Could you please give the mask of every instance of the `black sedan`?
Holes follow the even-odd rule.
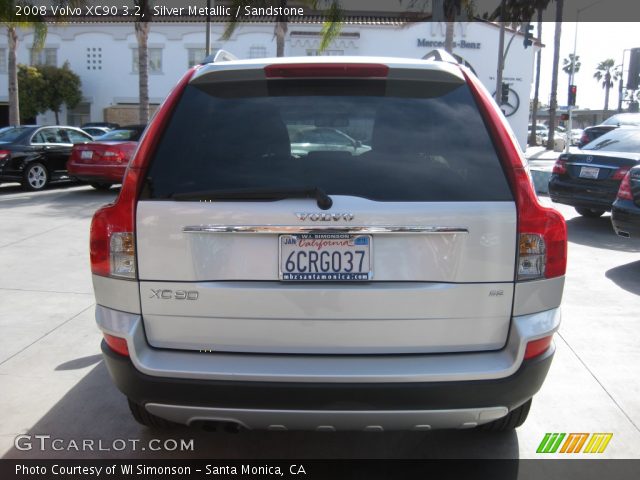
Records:
[[[612,212],[611,216],[613,228],[618,235],[629,238],[630,237],[640,238],[640,165],[631,169],[622,181],[617,197],[612,207]]]
[[[614,115],[598,125],[585,128],[582,133],[580,140],[578,142],[578,146],[581,148],[592,141],[609,132],[621,126],[640,126],[640,113],[623,113]]]
[[[6,127],[0,130],[0,182],[20,182],[25,190],[40,190],[46,187],[49,182],[67,179],[66,163],[71,153],[73,145],[92,141],[92,137],[78,128],[63,126],[17,126],[15,127]]]
[[[615,199],[622,180],[630,169],[640,163],[640,129],[621,127],[602,136],[587,145],[578,153],[562,154],[555,164],[549,184],[549,193],[552,201],[573,206],[580,215],[597,218],[610,209]]]

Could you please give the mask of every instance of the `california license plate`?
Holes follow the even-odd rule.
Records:
[[[599,171],[600,169],[596,167],[590,167],[582,166],[579,175],[580,178],[595,179],[597,179],[599,175]]]
[[[85,150],[81,151],[81,159],[86,159],[84,160],[91,159],[93,155],[93,152],[90,150]]]
[[[372,279],[371,260],[371,253],[372,239],[370,235],[357,235],[333,233],[317,234],[279,235],[279,274],[281,280],[296,281],[365,281]]]

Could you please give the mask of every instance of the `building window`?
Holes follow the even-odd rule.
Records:
[[[162,48],[148,48],[148,73],[162,73]],[[138,73],[139,70],[138,65],[138,48],[132,48],[132,69],[133,73]]]
[[[192,67],[200,63],[205,59],[206,55],[206,48],[188,48],[188,68]],[[212,49],[212,53],[214,56],[218,49]]]
[[[68,125],[75,126],[79,126],[90,121],[90,103],[86,102],[80,102],[75,108],[71,109],[67,109],[67,121]]]
[[[316,56],[320,55],[333,56],[343,56],[344,54],[344,50],[325,50],[321,52],[317,49],[307,49],[306,52],[307,56]]]
[[[102,70],[102,51],[101,47],[86,47],[86,66],[87,70]]]
[[[0,48],[0,73],[6,73],[7,71],[7,50],[3,48]]]
[[[40,50],[36,50],[32,48],[30,51],[30,62],[32,66],[38,65],[57,66],[57,48],[44,48]]]
[[[267,56],[267,50],[265,46],[258,45],[254,45],[250,47],[249,52],[249,57],[250,59],[257,58],[266,58]]]

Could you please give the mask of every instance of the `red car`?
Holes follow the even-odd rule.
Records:
[[[137,146],[138,141],[146,125],[130,125],[113,130],[98,138],[93,142],[74,146],[67,164],[69,175],[83,181],[89,182],[91,186],[99,190],[107,190],[114,184],[121,184],[128,164]]]

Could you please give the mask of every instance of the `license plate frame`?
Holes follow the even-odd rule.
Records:
[[[80,158],[83,160],[91,160],[93,156],[93,151],[91,150],[82,150],[80,154]]]
[[[278,265],[279,279],[283,281],[298,282],[357,282],[368,281],[373,278],[373,264],[372,260],[373,248],[373,239],[371,235],[340,233],[326,232],[328,233],[316,233],[282,234],[278,236]],[[323,250],[317,255],[321,257],[322,252],[333,252],[329,254],[331,258],[334,252],[345,252],[344,256],[347,260],[346,252],[356,252],[358,248],[367,250],[362,259],[362,266],[358,265],[358,271],[332,271],[320,271],[321,267],[316,266],[316,271],[312,272],[292,271],[287,271],[285,267],[286,260],[285,255],[289,256],[293,246],[293,253],[302,251],[307,252]],[[350,245],[324,245],[318,246],[318,241],[341,242],[348,241]],[[300,247],[300,240],[307,240],[311,244]],[[340,265],[342,265],[343,254],[340,253]],[[284,243],[288,241],[296,243]],[[316,261],[321,262],[320,258]],[[308,269],[311,270],[311,264]]]
[[[596,167],[594,167],[582,166],[580,170],[579,175],[580,178],[591,179],[598,179],[600,170],[600,168]]]

